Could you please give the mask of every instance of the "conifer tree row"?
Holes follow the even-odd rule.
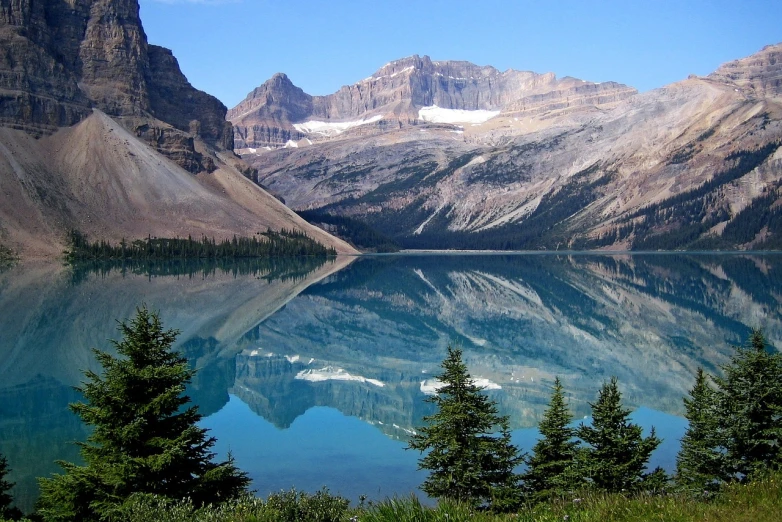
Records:
[[[332,248],[327,248],[299,231],[282,229],[278,232],[268,230],[264,233],[249,238],[234,236],[231,240],[225,239],[219,242],[212,238],[203,237],[199,240],[189,238],[154,238],[149,236],[144,240],[135,240],[129,243],[123,239],[118,246],[103,240],[90,243],[87,236],[76,230],[71,230],[67,236],[68,249],[65,253],[67,261],[134,259],[139,260],[174,259],[213,259],[263,257],[283,257],[313,255],[320,256],[334,256],[337,252]]]
[[[696,382],[685,402],[689,427],[682,441],[682,447],[677,460],[676,484],[687,491],[712,490],[727,482],[737,481],[746,482],[768,471],[782,469],[782,354],[769,347],[761,330],[753,330],[745,346],[737,348],[729,363],[721,367],[724,375],[707,377],[702,370],[698,371]]]

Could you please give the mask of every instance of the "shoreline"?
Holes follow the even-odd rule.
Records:
[[[376,253],[370,252],[355,254],[346,254],[358,257],[407,256],[442,255],[462,256],[475,255],[564,255],[592,256],[657,255],[782,255],[782,251],[776,250],[737,250],[721,251],[717,250],[711,251],[644,251],[622,250],[463,250],[441,249],[404,249],[397,252]]]

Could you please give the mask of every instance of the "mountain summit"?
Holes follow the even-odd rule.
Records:
[[[422,122],[444,122],[475,121],[476,117],[484,121],[499,114],[519,116],[555,111],[560,113],[598,108],[605,109],[636,93],[635,89],[612,82],[599,84],[568,78],[557,79],[553,73],[539,74],[531,72],[509,70],[502,72],[490,66],[480,66],[464,61],[433,61],[427,56],[415,55],[388,63],[367,78],[327,96],[309,96],[295,86],[283,75],[277,75],[250,93],[246,99],[228,112],[227,118],[234,126],[235,147],[238,151],[291,145],[299,140],[318,141],[348,132],[368,134],[406,127]],[[463,111],[483,111],[470,114]]]

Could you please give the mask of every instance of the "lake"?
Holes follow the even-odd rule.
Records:
[[[602,383],[617,375],[626,406],[647,430],[653,425],[665,440],[652,460],[671,471],[684,427],[682,399],[692,385],[698,366],[715,373],[754,327],[762,327],[773,346],[782,347],[782,254],[649,254],[639,255],[553,254],[429,255],[384,255],[316,261],[91,267],[77,270],[38,263],[0,271],[0,451],[9,459],[18,505],[30,510],[37,495],[35,477],[57,472],[56,459],[79,461],[73,441],[85,439],[88,431],[66,406],[80,398],[73,388],[83,380],[83,369],[99,370],[91,348],[110,350],[108,339],[117,338],[116,321],[130,318],[140,303],[159,311],[165,327],[181,330],[176,346],[199,370],[187,392],[199,406],[221,457],[231,451],[261,497],[281,489],[317,490],[324,486],[355,501],[362,494],[371,499],[413,493],[426,475],[416,470],[419,454],[405,450],[406,439],[432,410],[425,400],[434,388],[433,378],[449,344],[461,347],[469,370],[510,418],[515,443],[529,451],[556,376],[561,378],[576,420],[585,419]]]

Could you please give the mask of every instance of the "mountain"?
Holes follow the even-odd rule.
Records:
[[[294,85],[286,75],[279,73],[249,94],[245,100],[228,112],[227,117],[234,127],[235,148],[239,151],[268,147],[273,148],[304,139],[312,141],[335,136],[350,131],[349,135],[363,135],[403,128],[426,122],[437,123],[458,115],[458,111],[470,111],[480,119],[486,119],[498,111],[520,116],[555,110],[565,112],[609,106],[634,94],[636,90],[613,82],[598,84],[569,78],[557,79],[553,73],[537,74],[532,72],[509,70],[501,72],[491,66],[481,67],[465,61],[433,61],[427,56],[414,56],[388,63],[371,76],[353,85],[343,87],[330,96],[310,96]]]
[[[233,154],[233,137],[230,124],[225,121],[226,107],[215,98],[190,86],[170,50],[148,44],[139,16],[138,0],[26,0],[0,3],[0,147],[0,242],[26,256],[50,256],[60,254],[67,229],[77,228],[95,238],[118,241],[124,237],[205,235],[218,238],[283,228],[301,230],[343,252],[353,252],[350,246],[307,224],[246,178],[253,170]]]
[[[423,248],[578,249],[765,249],[782,247],[782,152],[777,151],[782,140],[782,44],[767,47],[753,56],[725,64],[711,75],[684,80],[643,94],[613,81],[599,84],[548,74],[498,70],[462,62],[439,62],[415,56],[387,64],[371,77],[324,97],[309,96],[278,74],[227,114],[234,127],[235,150],[258,171],[254,179],[285,199],[291,208],[358,218],[407,247]]]

